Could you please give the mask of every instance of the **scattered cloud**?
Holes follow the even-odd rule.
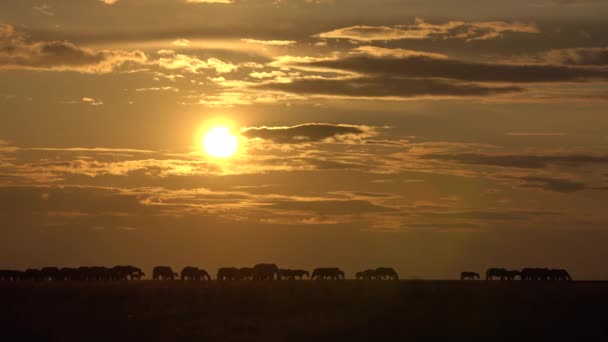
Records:
[[[436,97],[470,97],[496,95],[523,91],[521,87],[511,86],[487,86],[470,83],[462,83],[430,79],[423,79],[388,77],[355,77],[351,78],[328,79],[320,78],[309,78],[297,79],[290,82],[268,83],[257,86],[259,88],[286,92],[291,93],[333,97],[376,98],[384,98],[397,100],[401,98],[407,98],[431,96]]]
[[[505,133],[505,135],[510,136],[532,137],[555,137],[568,135],[564,133],[554,132],[507,132],[509,133]]]
[[[190,45],[190,41],[187,39],[178,39],[174,41],[173,40],[172,45],[183,47],[186,47]]]
[[[206,60],[202,60],[194,56],[179,54],[171,50],[161,50],[157,53],[161,56],[156,62],[160,67],[171,70],[183,70],[194,73],[198,73],[205,70],[214,70],[218,73],[229,73],[239,68],[233,64],[224,62],[216,58],[209,58]]]
[[[140,51],[106,50],[97,51],[87,48],[82,48],[66,41],[29,41],[24,34],[15,31],[13,26],[0,23],[0,70],[13,69],[43,70],[54,71],[75,71],[85,73],[105,73],[110,72],[124,64],[131,63],[145,64],[147,60],[146,55]]]
[[[96,99],[88,97],[83,97],[81,100],[83,103],[88,104],[92,106],[100,106],[104,104],[104,102],[98,99]]]
[[[367,42],[374,41],[382,41],[411,39],[415,40],[424,39],[460,39],[468,41],[496,39],[507,33],[540,33],[539,29],[535,25],[516,22],[494,21],[477,22],[451,21],[441,24],[436,24],[430,23],[422,19],[416,19],[414,23],[410,24],[391,26],[353,26],[334,30],[318,34],[316,37],[327,39],[344,39]]]
[[[431,154],[423,155],[423,158],[457,162],[460,163],[506,167],[525,168],[546,168],[551,165],[558,165],[581,166],[595,164],[608,164],[608,155],[574,154],[480,154],[476,153],[448,154]]]
[[[474,82],[501,82],[522,83],[545,82],[572,82],[593,79],[608,79],[608,70],[600,70],[589,68],[553,65],[485,63],[465,61],[421,54],[408,53],[400,57],[395,57],[403,52],[398,51],[391,55],[384,49],[382,56],[353,55],[338,59],[311,62],[306,66],[312,66],[343,70],[366,74],[381,75],[395,77],[426,78],[438,78]]]
[[[147,92],[152,91],[157,92],[162,91],[179,92],[179,88],[168,86],[164,86],[166,87],[156,87],[140,88],[134,89],[138,92]]]
[[[266,40],[248,39],[245,38],[240,40],[246,43],[257,44],[265,45],[280,46],[292,45],[296,43],[296,41],[292,40]]]
[[[584,190],[589,187],[584,183],[572,180],[566,179],[562,179],[549,177],[529,176],[520,179],[525,182],[521,185],[524,187],[537,187],[549,191],[564,193],[571,193]]]
[[[234,2],[233,0],[185,0],[186,3],[213,3],[226,4],[230,4]]]
[[[54,14],[54,13],[51,6],[45,3],[41,3],[43,4],[36,5],[32,8],[38,12],[48,16],[53,16]]]
[[[334,138],[338,138],[348,136],[369,136],[374,134],[373,128],[366,126],[360,126],[336,124],[310,123],[294,126],[270,127],[250,127],[241,129],[241,134],[249,139],[253,139],[257,138],[272,141],[278,143],[297,143],[316,142]]]
[[[582,48],[560,49],[552,50],[545,54],[545,59],[548,63],[568,65],[604,66],[608,66],[608,47],[591,47],[589,48]]]

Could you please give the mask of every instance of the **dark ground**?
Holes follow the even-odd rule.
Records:
[[[608,336],[608,282],[474,282],[440,281],[361,282],[352,281],[336,282],[303,281],[297,282],[204,282],[198,283],[141,281],[126,283],[0,283],[0,341],[124,341],[156,340],[239,341],[251,340],[280,341],[361,340],[380,341],[430,337],[452,338],[465,337],[491,337],[493,341],[536,336],[541,340],[572,338],[581,341],[606,341]]]

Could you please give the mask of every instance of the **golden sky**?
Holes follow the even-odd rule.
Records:
[[[349,272],[375,266],[394,266],[404,278],[450,278],[465,270],[481,270],[491,266],[511,267],[540,266],[569,268],[575,277],[608,278],[603,262],[608,256],[608,116],[608,2],[600,0],[435,0],[48,0],[0,2],[0,207],[1,229],[0,268],[125,264],[218,267],[274,262],[286,267],[340,266]],[[235,155],[216,159],[202,145],[206,133],[217,128],[229,130],[238,145]]]

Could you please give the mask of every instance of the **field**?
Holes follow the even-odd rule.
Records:
[[[249,340],[284,341],[403,340],[407,338],[436,337],[446,338],[463,337],[489,337],[501,339],[536,336],[544,340],[567,337],[599,340],[608,336],[608,282],[489,282],[427,281],[369,282],[346,281],[252,282],[169,282],[138,281],[117,283],[0,283],[1,320],[0,327],[4,341],[42,340],[47,341],[197,340],[242,341]]]

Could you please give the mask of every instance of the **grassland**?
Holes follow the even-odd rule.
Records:
[[[388,341],[427,337],[451,338],[466,337],[490,337],[501,340],[535,336],[543,340],[570,338],[581,340],[604,340],[608,335],[608,282],[557,282],[413,281],[359,282],[355,281],[233,282],[168,282],[136,281],[117,283],[0,283],[1,320],[0,325],[4,341],[38,340],[43,341],[158,341],[196,340],[239,341],[259,340],[268,341],[338,341],[357,340]]]

